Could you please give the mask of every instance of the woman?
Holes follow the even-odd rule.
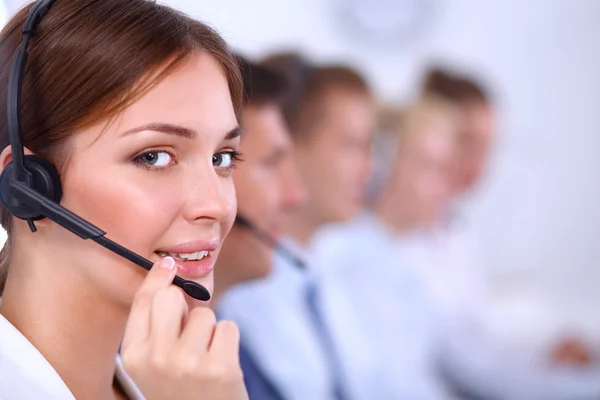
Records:
[[[433,370],[433,355],[436,349],[435,316],[427,284],[433,283],[433,289],[438,289],[436,276],[443,273],[439,267],[439,247],[434,229],[442,216],[450,196],[448,171],[454,158],[457,122],[454,108],[446,102],[434,97],[426,97],[411,105],[391,132],[379,135],[374,140],[374,156],[382,165],[374,178],[379,184],[371,187],[370,211],[347,223],[329,227],[321,233],[319,248],[320,261],[327,266],[330,276],[327,292],[331,329],[335,332],[349,379],[354,387],[354,399],[384,398],[447,399],[449,395]]]
[[[231,173],[238,157],[239,133],[237,114],[240,105],[242,86],[237,65],[222,39],[206,26],[164,6],[146,0],[57,0],[47,13],[30,42],[22,96],[22,126],[24,151],[47,158],[57,166],[64,187],[61,204],[108,232],[106,236],[156,263],[149,273],[92,242],[85,241],[46,218],[36,222],[37,232],[32,233],[25,222],[1,210],[1,221],[8,234],[1,261],[3,294],[0,309],[0,397],[4,399],[113,399],[117,398],[178,399],[247,399],[237,354],[239,334],[235,325],[227,321],[216,324],[214,314],[202,303],[191,299],[171,283],[176,273],[213,290],[213,265],[235,216],[236,202]],[[10,62],[20,43],[29,6],[17,13],[0,33],[0,87],[6,88]],[[1,165],[4,169],[11,159],[6,119],[0,119]],[[0,93],[0,108],[6,109],[7,93]]]

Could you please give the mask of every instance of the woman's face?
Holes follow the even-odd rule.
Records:
[[[428,226],[437,222],[441,219],[450,201],[450,176],[451,168],[455,155],[455,126],[445,119],[432,119],[418,127],[418,131],[407,133],[401,145],[396,162],[395,179],[393,183],[402,205],[402,209],[412,224],[421,227]]]
[[[109,125],[104,123],[77,133],[68,144],[71,153],[63,175],[63,204],[106,232],[106,236],[154,262],[167,254],[175,257],[180,276],[202,284],[213,293],[213,267],[223,241],[231,228],[236,211],[236,198],[231,174],[239,141],[238,125],[225,75],[217,62],[208,55],[197,55],[162,81]],[[60,253],[61,273],[90,287],[90,295],[108,296],[120,304],[129,305],[146,273],[143,269],[90,241],[85,241],[55,224],[48,224],[48,236],[54,251]],[[197,302],[188,297],[190,306]]]

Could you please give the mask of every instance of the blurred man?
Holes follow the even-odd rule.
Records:
[[[436,228],[443,216],[450,200],[449,170],[455,156],[457,120],[454,108],[445,101],[432,97],[418,100],[405,111],[392,133],[378,134],[374,144],[385,143],[373,154],[388,167],[381,167],[372,178],[380,184],[371,188],[372,206],[351,222],[328,228],[328,239],[320,244],[328,248],[319,258],[339,277],[328,286],[328,298],[335,299],[336,313],[329,318],[337,334],[352,384],[354,400],[385,399],[412,399],[445,400],[449,397],[444,384],[434,371],[438,338],[436,305],[445,301],[447,284],[452,281],[452,272],[446,270],[443,258],[437,250],[438,240]]]
[[[495,133],[494,124],[495,120],[493,100],[487,89],[473,78],[458,72],[434,67],[427,73],[422,90],[425,95],[436,95],[453,103],[459,111],[460,124],[456,156],[453,168],[453,181],[455,205],[444,229],[446,242],[445,263],[444,268],[452,272],[453,280],[446,280],[446,288],[454,305],[452,309],[444,310],[442,358],[446,373],[456,386],[469,395],[478,398],[495,398],[503,400],[522,399],[540,400],[597,398],[600,394],[600,382],[595,378],[598,370],[578,370],[589,365],[593,359],[591,352],[585,344],[576,338],[566,337],[544,351],[528,348],[520,349],[512,337],[504,335],[494,326],[505,322],[494,320],[495,305],[487,276],[486,266],[478,253],[481,246],[469,220],[468,200],[483,182]]]
[[[236,284],[267,276],[272,270],[273,245],[281,236],[284,215],[300,205],[304,200],[305,196],[292,159],[292,142],[278,102],[287,90],[287,84],[283,76],[238,56],[243,77],[246,96],[241,118],[243,132],[240,145],[243,162],[233,173],[238,205],[238,219],[224,243],[215,268],[215,294],[212,302],[218,307],[221,296]],[[245,340],[240,338],[240,362],[244,373],[246,386],[252,398],[265,399],[278,399],[278,392],[264,378],[260,369],[246,349]]]
[[[276,241],[282,234],[285,215],[302,204],[305,197],[292,157],[292,142],[278,102],[285,93],[287,83],[283,76],[269,69],[250,62],[238,55],[242,71],[246,94],[242,115],[242,128],[243,132],[240,147],[243,163],[232,173],[238,201],[238,220],[225,241],[215,269],[215,292],[217,297],[233,285],[250,280],[267,276],[272,268],[273,247],[264,241],[263,236],[269,237]],[[248,228],[248,222],[257,228]],[[254,229],[259,229],[261,233],[257,233]]]
[[[221,310],[223,315],[236,321],[253,354],[262,369],[286,399],[347,399],[351,389],[336,347],[337,338],[332,336],[328,326],[328,313],[325,306],[327,266],[320,264],[314,246],[316,233],[326,224],[347,221],[355,217],[362,207],[365,185],[370,169],[370,143],[375,124],[374,103],[367,83],[357,72],[344,66],[312,66],[295,54],[284,54],[269,58],[265,64],[282,72],[291,84],[291,89],[283,102],[284,115],[293,137],[295,162],[308,193],[306,202],[287,215],[285,227],[286,243],[307,259],[306,268],[303,272],[278,256],[273,275],[262,281],[238,287],[224,298]]]
[[[494,137],[494,111],[489,94],[476,82],[466,77],[448,72],[441,69],[434,68],[428,72],[422,90],[424,94],[438,96],[451,102],[460,110],[460,126],[457,143],[457,152],[453,168],[453,179],[454,193],[456,197],[464,196],[473,191],[481,181],[486,171],[491,147]]]

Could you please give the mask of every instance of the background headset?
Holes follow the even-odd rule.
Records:
[[[306,266],[305,261],[303,260],[293,252],[267,233],[260,229],[249,220],[238,213],[236,216],[235,223],[237,226],[249,229],[257,238],[273,249],[289,262],[299,268],[305,268]]]
[[[10,214],[27,222],[32,232],[36,232],[35,221],[47,218],[60,225],[83,239],[90,239],[126,259],[148,270],[154,266],[152,262],[105,237],[105,232],[59,204],[62,196],[62,185],[58,171],[48,160],[32,155],[24,156],[24,150],[21,140],[21,90],[27,56],[27,48],[30,37],[34,35],[40,22],[55,0],[38,0],[31,8],[22,30],[23,36],[21,45],[13,59],[8,79],[7,108],[8,133],[12,152],[12,160],[2,172],[0,176],[0,202]],[[206,288],[199,284],[176,276],[172,282],[190,296],[196,299],[206,301],[210,299],[210,294]]]
[[[288,87],[287,76],[265,66],[251,62],[240,54],[234,54],[240,70],[243,80],[243,84],[246,97],[244,103],[265,101],[272,102],[273,98],[281,96],[278,92],[287,91]],[[280,254],[286,261],[299,268],[305,268],[305,263],[302,259],[276,239],[266,232],[262,230],[248,218],[240,214],[238,210],[234,224],[241,228],[249,230],[256,238]],[[264,82],[261,84],[255,84],[255,82]],[[277,93],[275,97],[272,93]]]

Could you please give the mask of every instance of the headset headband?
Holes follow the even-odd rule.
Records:
[[[14,172],[16,181],[26,182],[32,178],[28,175],[23,162],[24,152],[21,139],[21,99],[22,83],[28,54],[27,49],[30,37],[35,35],[37,27],[54,2],[56,0],[38,0],[31,8],[28,16],[22,30],[23,36],[20,48],[14,56],[9,75],[8,81],[7,104],[7,111],[8,133],[11,145],[13,161],[15,165]]]

